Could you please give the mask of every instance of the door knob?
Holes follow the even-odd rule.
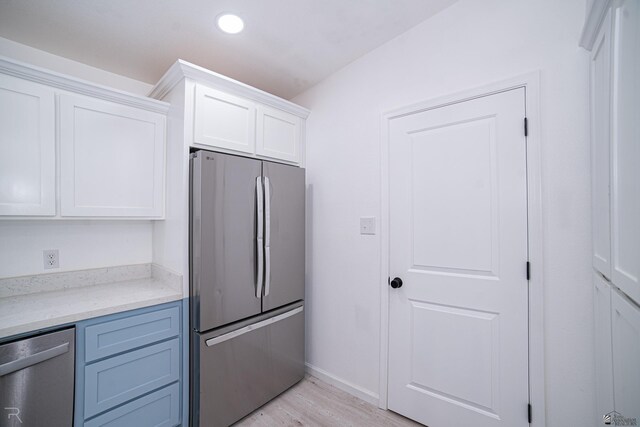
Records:
[[[395,277],[392,281],[391,279],[390,286],[394,289],[396,289],[402,287],[403,283],[402,279],[398,277]]]

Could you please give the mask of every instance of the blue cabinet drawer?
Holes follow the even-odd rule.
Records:
[[[180,424],[180,395],[179,382],[133,401],[97,417],[84,423],[84,427],[173,427]]]
[[[84,369],[84,418],[87,419],[111,408],[178,380],[180,372],[180,353],[179,338],[170,340],[134,351],[86,365]]]
[[[89,362],[150,344],[179,335],[180,331],[180,310],[178,306],[168,308],[87,326],[84,331],[85,337],[85,362]]]

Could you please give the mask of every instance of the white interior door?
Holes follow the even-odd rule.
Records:
[[[528,348],[527,213],[526,140],[524,135],[525,99],[524,87],[391,119],[389,130],[390,274],[403,280],[403,287],[390,289],[388,391],[388,408],[431,427],[452,426],[528,426]]]

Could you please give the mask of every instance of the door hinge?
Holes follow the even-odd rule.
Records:
[[[524,119],[524,135],[527,136],[528,136],[528,120],[526,116]]]
[[[388,278],[388,285],[390,285],[391,281],[390,276]]]
[[[528,260],[526,263],[526,279],[529,280],[530,280],[531,274],[530,263]]]
[[[531,424],[532,422],[532,408],[531,404],[528,404],[528,423]]]

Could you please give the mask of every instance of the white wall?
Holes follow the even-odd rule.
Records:
[[[29,220],[21,221],[0,219],[0,277],[6,277],[128,264],[147,263],[152,261],[152,226],[150,221],[113,221]],[[144,95],[151,89],[150,85],[76,62],[5,39],[0,38],[0,55],[114,88]],[[60,249],[60,269],[44,271],[42,255],[43,249]]]
[[[151,89],[153,85],[100,69],[75,61],[40,50],[0,37],[0,55],[24,62],[33,65],[86,80],[95,83],[140,95],[146,95]]]
[[[152,228],[150,221],[56,220],[0,220],[0,278],[45,273],[151,262]],[[43,249],[58,249],[60,268],[45,271],[43,267]]]
[[[545,365],[547,426],[595,425],[592,325],[593,321],[590,270],[588,99],[588,61],[586,52],[577,47],[585,9],[584,0],[463,0],[359,59],[293,100],[312,110],[307,123],[308,235],[307,320],[307,355],[308,363],[373,395],[378,395],[380,313],[380,236],[359,236],[359,216],[380,215],[380,133],[381,113],[394,108],[479,86],[534,70],[541,70],[542,154],[545,284]]]

